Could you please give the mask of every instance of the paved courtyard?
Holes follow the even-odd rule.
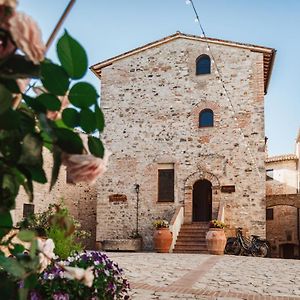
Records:
[[[300,260],[290,260],[263,258],[227,256],[217,256],[202,254],[171,254],[149,253],[108,253],[109,257],[116,262],[124,269],[125,273],[131,284],[132,290],[131,294],[133,300],[150,300],[159,299],[163,300],[172,299],[218,299],[222,300],[245,299],[300,299]]]

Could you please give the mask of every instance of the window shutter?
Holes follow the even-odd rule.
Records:
[[[34,214],[34,204],[23,204],[23,217],[25,218],[33,214]]]
[[[161,202],[173,202],[174,200],[174,169],[159,169],[158,172],[158,201]]]

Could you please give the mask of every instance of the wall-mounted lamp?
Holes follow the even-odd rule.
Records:
[[[139,193],[140,185],[138,184],[134,184],[135,192],[138,193]]]
[[[138,231],[139,223],[139,197],[140,185],[136,183],[135,182],[134,187],[135,191],[137,195],[136,198],[136,234],[138,237],[139,233],[139,229]]]

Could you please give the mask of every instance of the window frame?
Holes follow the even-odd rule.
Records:
[[[196,76],[206,75],[211,74],[211,59],[209,55],[205,54],[201,54],[201,55],[197,57],[196,62],[196,68],[195,72]],[[208,73],[205,69],[205,72],[201,71],[201,67],[200,66],[201,60],[208,60],[208,65],[204,67],[208,68]]]
[[[209,108],[206,108],[204,109],[199,112],[198,125],[199,128],[203,128],[214,127],[214,114],[213,110]],[[205,113],[209,113],[207,112],[211,113],[211,119],[212,117],[211,124],[209,125],[201,125],[201,116]]]
[[[23,218],[26,218],[33,214],[34,214],[35,205],[33,204],[27,203],[23,203]]]
[[[174,203],[175,201],[175,169],[170,167],[159,167],[157,171],[157,178],[158,182],[157,191],[157,203]],[[163,174],[164,173],[172,173],[172,180],[170,183],[169,190],[166,192],[162,192],[161,187],[162,189],[162,181],[161,174]],[[164,194],[168,194],[168,195],[166,198]],[[169,194],[170,195],[172,196],[169,197]],[[172,189],[171,187],[172,185]]]

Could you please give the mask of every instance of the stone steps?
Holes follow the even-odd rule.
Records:
[[[195,222],[191,224],[183,224],[181,228],[178,236],[176,242],[173,252],[176,253],[207,253],[206,237],[206,233],[208,230],[208,223],[204,222]]]

